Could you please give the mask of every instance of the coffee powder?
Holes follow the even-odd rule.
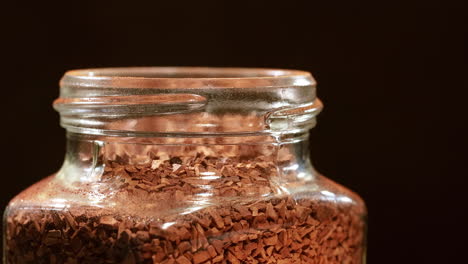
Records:
[[[151,161],[143,164],[131,164],[129,157],[118,157],[105,163],[104,173],[99,181],[99,192],[112,194],[119,205],[125,201],[126,207],[89,208],[73,204],[61,210],[50,208],[12,208],[6,219],[6,263],[68,263],[158,263],[173,264],[230,263],[362,263],[364,222],[362,209],[351,202],[340,202],[335,199],[325,199],[323,195],[318,196],[291,194],[283,190],[275,183],[278,178],[277,164],[261,156],[252,159],[208,157],[200,153],[191,157],[174,156],[170,157],[151,156]]]

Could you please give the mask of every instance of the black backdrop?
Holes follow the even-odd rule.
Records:
[[[234,3],[191,1],[164,4],[135,2],[125,5],[114,2],[63,1],[54,4],[41,1],[2,4],[2,101],[0,105],[2,114],[1,147],[3,154],[2,164],[1,205],[5,206],[12,197],[26,187],[58,169],[64,156],[64,130],[58,126],[58,116],[50,106],[58,94],[58,81],[65,70],[76,68],[114,66],[229,66],[294,68],[311,71],[319,82],[318,93],[325,105],[317,126],[312,132],[311,148],[314,164],[320,172],[358,192],[366,200],[369,210],[368,258],[370,263],[449,263],[459,257],[466,244],[444,236],[461,232],[466,229],[465,209],[458,204],[444,202],[443,197],[456,196],[459,202],[467,202],[463,195],[453,193],[447,174],[448,162],[439,154],[447,149],[437,131],[443,118],[436,106],[445,83],[442,74],[450,71],[442,61],[448,51],[464,44],[450,43],[448,48],[443,47],[450,33],[451,13],[457,6],[442,6],[440,1],[342,1],[300,1]],[[462,177],[463,171],[451,177]]]

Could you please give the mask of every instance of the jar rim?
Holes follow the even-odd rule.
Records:
[[[299,70],[264,68],[246,68],[224,67],[114,67],[110,68],[95,68],[71,70],[66,72],[60,83],[61,87],[75,88],[84,87],[107,88],[139,88],[166,89],[175,88],[193,89],[216,88],[252,88],[269,87],[312,86],[316,85],[315,81],[309,72]]]
[[[297,133],[293,131],[306,131],[315,125],[315,118],[322,106],[315,93],[316,83],[310,72],[296,70],[255,68],[176,67],[175,67],[123,67],[119,68],[100,68],[73,70],[66,72],[60,83],[60,97],[54,101],[53,107],[60,113],[62,126],[72,132],[109,135],[150,135],[183,134],[198,135],[256,133]]]

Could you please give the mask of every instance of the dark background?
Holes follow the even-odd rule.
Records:
[[[466,174],[466,170],[454,170],[448,162],[461,162],[466,151],[453,149],[449,142],[467,141],[459,129],[448,134],[440,131],[449,117],[442,114],[441,94],[448,93],[446,75],[454,75],[450,67],[461,68],[466,60],[465,44],[451,37],[460,34],[462,19],[451,14],[461,6],[429,1],[303,1],[233,3],[193,1],[150,4],[137,1],[123,5],[113,2],[64,1],[60,3],[37,1],[29,3],[1,4],[2,73],[1,134],[2,163],[1,206],[26,187],[59,169],[64,155],[64,130],[59,127],[58,114],[53,111],[51,103],[58,95],[58,82],[64,71],[76,68],[114,66],[228,66],[293,68],[311,71],[318,81],[318,93],[326,108],[319,117],[319,123],[312,133],[311,149],[315,166],[322,173],[361,194],[369,208],[368,263],[460,263],[466,247],[466,196],[453,190]],[[457,119],[457,128],[465,127],[467,119]],[[454,58],[453,62],[445,62],[446,58]]]

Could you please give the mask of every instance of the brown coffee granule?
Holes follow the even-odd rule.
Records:
[[[129,208],[107,209],[86,208],[70,205],[68,209],[57,210],[42,208],[12,208],[7,218],[6,247],[6,263],[12,264],[21,263],[170,263],[189,264],[220,263],[362,263],[364,226],[361,209],[352,204],[294,194],[280,193],[274,183],[278,173],[276,164],[261,156],[248,160],[231,158],[225,159],[198,154],[191,157],[175,156],[165,159],[154,156],[152,161],[142,164],[131,164],[128,157],[119,157],[105,162],[105,169],[100,181],[103,185],[101,192],[112,192],[117,202],[127,204]],[[195,210],[193,205],[209,201]],[[145,212],[142,206],[148,206],[152,201],[153,205]],[[183,208],[175,213],[174,208]]]

